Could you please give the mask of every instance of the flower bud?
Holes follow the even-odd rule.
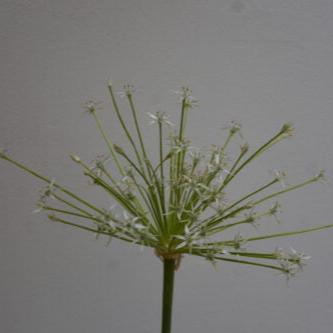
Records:
[[[76,155],[70,155],[71,159],[76,163],[80,163],[81,161],[80,157]]]
[[[291,136],[293,135],[295,130],[292,124],[290,123],[285,123],[282,127],[281,129],[281,133],[287,135],[287,136]]]
[[[315,181],[321,180],[325,180],[325,170],[321,170],[314,178]]]
[[[247,152],[249,149],[249,145],[246,143],[244,143],[244,144],[240,146],[241,152],[243,154],[247,153]]]
[[[116,152],[119,154],[124,156],[125,154],[124,150],[119,146],[115,144],[113,146]]]

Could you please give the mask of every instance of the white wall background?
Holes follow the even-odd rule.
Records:
[[[201,106],[193,111],[189,131],[195,143],[205,145],[219,142],[223,134],[220,129],[233,118],[242,122],[244,135],[253,148],[267,138],[286,121],[295,122],[296,138],[281,144],[250,168],[235,188],[236,192],[248,189],[268,178],[268,169],[288,169],[291,181],[299,181],[314,174],[320,169],[326,169],[328,178],[332,180],[333,104],[333,2],[329,0],[181,0],[175,1],[79,0],[1,0],[0,11],[0,144],[18,159],[75,189],[86,190],[88,197],[105,204],[105,196],[91,188],[67,156],[72,152],[90,160],[104,151],[104,145],[98,136],[92,121],[82,110],[82,103],[91,98],[104,102],[105,110],[110,107],[105,83],[110,77],[118,88],[128,81],[139,87],[138,104],[143,118],[147,120],[145,112],[161,108],[176,116],[177,105],[170,90],[189,83]],[[160,305],[162,274],[160,263],[148,249],[143,251],[116,241],[107,249],[102,239],[96,241],[92,235],[46,221],[44,215],[31,214],[38,196],[40,183],[0,160],[0,331],[6,333],[112,332],[117,333],[146,333],[159,331]],[[297,333],[330,333],[333,325],[333,230],[290,239],[276,240],[268,244],[291,246],[311,254],[313,259],[301,275],[286,286],[285,280],[269,271],[220,263],[216,272],[208,263],[196,258],[186,258],[176,276],[174,332]],[[312,225],[332,223],[332,183],[329,179],[327,185],[314,185],[300,192],[290,194],[280,201],[284,204],[283,223],[276,230],[289,230]],[[119,136],[119,129],[111,112],[104,112],[103,118],[114,138]],[[147,130],[149,143],[153,147],[153,133]]]

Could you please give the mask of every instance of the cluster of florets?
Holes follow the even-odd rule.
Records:
[[[185,87],[176,92],[180,97],[181,106],[179,126],[171,122],[165,112],[149,113],[150,123],[157,125],[158,160],[154,162],[150,159],[141,130],[134,101],[134,87],[126,84],[122,93],[114,94],[111,82],[108,86],[114,110],[132,151],[128,152],[123,147],[116,145],[106,133],[97,111],[101,108],[100,103],[89,101],[84,108],[92,115],[108,149],[108,153],[97,157],[93,163],[85,163],[78,155],[71,155],[72,160],[81,167],[92,183],[106,192],[116,202],[109,209],[101,208],[62,186],[10,158],[4,151],[0,151],[0,157],[12,163],[47,183],[47,187],[41,192],[37,211],[48,211],[50,220],[62,223],[101,235],[108,236],[109,242],[113,237],[129,242],[154,248],[159,257],[172,257],[179,258],[185,254],[201,256],[214,263],[218,260],[269,268],[283,272],[289,277],[301,269],[309,257],[292,249],[290,253],[279,248],[272,252],[255,252],[249,249],[250,244],[259,240],[292,235],[322,229],[330,226],[324,226],[290,232],[244,237],[238,229],[243,225],[255,226],[257,232],[261,223],[272,217],[279,221],[280,204],[274,200],[281,195],[324,178],[323,172],[298,184],[287,185],[285,172],[275,170],[273,177],[256,188],[233,200],[226,193],[229,186],[234,183],[238,175],[254,160],[281,140],[292,135],[294,130],[291,124],[284,124],[276,134],[252,152],[241,134],[241,125],[237,122],[230,122],[224,143],[220,146],[215,144],[206,152],[193,147],[185,135],[188,113],[193,107],[197,106],[197,100],[192,97],[191,90]],[[135,132],[129,129],[120,110],[117,100],[117,95],[127,100],[134,124]],[[228,153],[229,145],[239,134],[241,141],[237,155]],[[235,230],[233,237],[223,237],[225,230]],[[267,208],[262,205],[273,200],[273,205]],[[75,222],[70,219],[75,218],[81,222]],[[270,264],[273,260],[278,264]],[[270,190],[279,185],[278,189]]]

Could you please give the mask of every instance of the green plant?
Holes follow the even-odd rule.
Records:
[[[227,157],[227,148],[240,130],[238,123],[232,123],[225,141],[222,145],[213,147],[206,156],[191,146],[185,135],[188,113],[196,104],[189,89],[184,87],[180,90],[181,100],[180,121],[174,131],[166,114],[162,113],[150,114],[151,122],[156,124],[158,133],[158,161],[154,163],[150,158],[145,145],[135,107],[132,86],[126,85],[123,94],[127,99],[135,130],[134,134],[125,122],[117,101],[111,82],[108,87],[114,111],[131,149],[129,154],[123,147],[114,144],[104,129],[104,125],[100,120],[96,103],[88,101],[86,108],[96,122],[97,127],[108,148],[108,159],[112,159],[111,171],[106,165],[106,159],[97,159],[93,166],[87,164],[76,155],[71,155],[72,160],[84,170],[84,174],[97,186],[110,195],[122,210],[122,217],[117,214],[117,208],[107,209],[90,202],[49,178],[44,176],[13,159],[5,151],[0,152],[0,157],[36,177],[47,184],[38,203],[38,210],[49,212],[48,218],[52,221],[61,223],[97,234],[153,248],[157,256],[163,261],[164,270],[162,318],[162,333],[171,333],[172,302],[174,278],[174,272],[180,264],[182,256],[186,254],[203,257],[212,262],[222,261],[268,268],[285,274],[288,278],[300,270],[309,257],[292,249],[291,253],[279,248],[269,252],[248,251],[243,245],[266,239],[296,235],[332,227],[332,224],[300,230],[269,234],[244,238],[238,231],[232,239],[223,238],[223,231],[237,229],[244,225],[256,225],[259,219],[276,215],[281,207],[276,201],[269,208],[263,209],[261,205],[286,193],[303,187],[323,178],[323,172],[298,184],[290,185],[268,192],[272,188],[282,182],[285,174],[280,171],[269,181],[232,202],[226,201],[226,190],[244,168],[277,143],[293,134],[293,127],[288,123],[284,124],[278,132],[261,146],[252,152],[247,144],[242,144],[237,157],[230,163]],[[169,146],[165,146],[165,138],[169,139]],[[77,218],[78,222],[73,222],[72,218]]]

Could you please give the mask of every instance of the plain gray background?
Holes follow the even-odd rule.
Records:
[[[192,112],[188,133],[195,143],[204,146],[221,141],[225,133],[220,129],[232,120],[242,121],[244,138],[254,147],[278,130],[284,121],[293,121],[296,127],[296,137],[279,145],[242,174],[233,190],[235,194],[248,190],[268,179],[270,169],[288,170],[290,181],[300,181],[325,168],[329,179],[326,185],[315,184],[301,191],[289,194],[279,201],[283,204],[282,224],[278,226],[268,220],[266,230],[282,231],[332,222],[332,203],[333,81],[333,2],[329,0],[144,0],[103,0],[33,0],[2,0],[0,14],[0,116],[0,142],[13,156],[76,190],[86,192],[85,196],[103,205],[111,204],[104,194],[93,189],[68,157],[69,153],[76,153],[89,161],[106,150],[92,120],[82,109],[84,102],[92,98],[104,103],[103,121],[114,138],[120,138],[120,132],[110,107],[105,83],[111,77],[118,91],[126,81],[138,86],[137,101],[143,122],[149,121],[145,113],[161,109],[169,112],[175,121],[177,113],[176,97],[169,92],[184,84],[190,85],[201,105]],[[0,160],[0,259],[0,331],[5,333],[128,332],[147,333],[159,331],[162,273],[162,266],[149,249],[144,250],[115,241],[107,248],[104,239],[95,240],[93,235],[49,222],[43,214],[33,214],[41,183]],[[248,333],[330,333],[333,326],[333,229],[309,235],[262,243],[262,249],[273,250],[276,245],[300,249],[313,257],[303,273],[286,285],[284,278],[271,271],[220,263],[216,270],[203,260],[186,257],[176,276],[173,332]],[[147,127],[149,146],[154,149],[154,131]]]

